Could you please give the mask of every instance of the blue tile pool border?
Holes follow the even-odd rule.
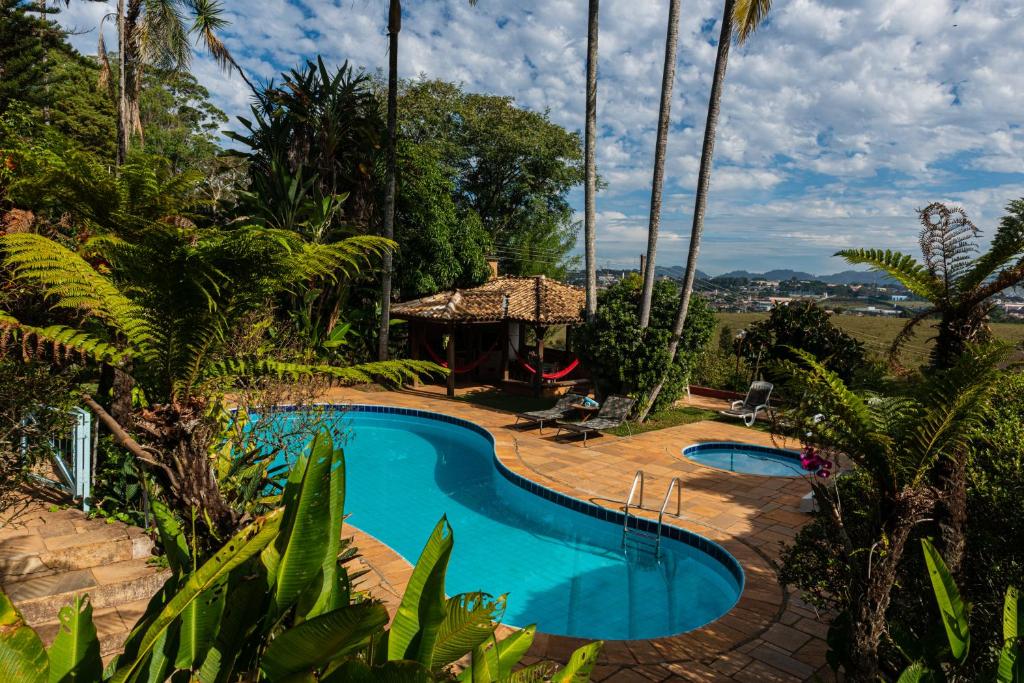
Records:
[[[624,521],[624,513],[567,495],[537,483],[512,471],[499,458],[496,451],[496,440],[490,431],[468,420],[436,412],[410,408],[367,404],[318,403],[311,406],[315,409],[330,409],[346,412],[361,412],[373,414],[388,414],[418,417],[463,427],[480,435],[490,442],[493,462],[496,468],[506,480],[527,491],[559,505],[601,520],[622,525]],[[745,574],[738,560],[719,544],[693,532],[665,522],[660,530],[662,536],[688,545],[712,557],[722,564],[737,582],[739,596],[743,592],[745,585]],[[657,534],[658,526],[657,521],[630,515],[628,526],[650,534]],[[721,442],[695,444],[704,447],[731,445],[740,445],[765,451],[789,453],[778,449]],[[274,412],[290,412],[309,409],[310,406],[280,405],[273,408]]]

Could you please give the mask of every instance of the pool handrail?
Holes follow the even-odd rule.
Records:
[[[639,485],[639,502],[637,507],[643,509],[644,487],[644,474],[642,470],[637,470],[635,475],[627,498],[625,502],[623,513],[623,543],[625,543],[625,537],[628,530],[629,509],[637,492],[637,488]]]
[[[660,549],[662,534],[663,518],[669,503],[673,489],[676,491],[676,497],[677,509],[675,515],[677,518],[681,516],[681,482],[679,477],[673,477],[668,487],[659,512],[656,542],[656,556],[660,557]]]

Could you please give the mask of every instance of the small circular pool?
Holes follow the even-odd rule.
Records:
[[[692,445],[683,449],[683,455],[690,460],[703,465],[727,471],[764,476],[791,477],[801,476],[808,473],[802,470],[798,452],[749,444],[726,442],[710,442]]]

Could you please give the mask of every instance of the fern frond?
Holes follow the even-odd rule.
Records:
[[[448,371],[429,361],[399,360],[368,363],[346,367],[297,363],[267,359],[230,359],[209,364],[206,370],[205,379],[240,379],[271,376],[281,379],[298,380],[315,376],[328,377],[343,384],[356,384],[380,381],[392,384],[397,384],[434,375],[443,375]]]
[[[44,348],[48,348],[54,361],[67,360],[71,353],[90,358],[98,362],[120,363],[128,353],[105,340],[96,337],[82,330],[61,325],[55,325],[42,328],[24,324],[6,312],[0,311],[0,356],[4,355],[13,347],[20,349],[23,356],[38,357]]]
[[[928,300],[935,301],[941,298],[943,293],[942,284],[921,264],[912,257],[895,251],[874,249],[850,249],[837,252],[835,255],[844,258],[848,263],[856,265],[868,265],[874,270],[886,273],[901,283],[911,292]]]
[[[153,339],[151,327],[142,309],[128,298],[104,276],[99,273],[79,255],[54,241],[40,235],[28,233],[18,233],[0,236],[0,246],[5,252],[4,264],[10,269],[13,279],[29,284],[39,286],[47,297],[55,300],[55,307],[77,310],[100,319],[114,328],[134,345],[142,346]]]

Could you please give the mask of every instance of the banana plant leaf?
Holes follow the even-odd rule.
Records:
[[[400,660],[390,661],[372,667],[360,660],[350,659],[343,662],[337,667],[320,679],[320,683],[434,683],[435,678],[427,669],[417,662]]]
[[[469,674],[468,679],[459,678],[461,680],[469,680],[473,683],[487,683],[500,680],[500,665],[497,653],[496,639],[492,634],[486,642],[480,644],[473,650],[471,664],[467,670]]]
[[[382,604],[366,602],[352,605],[309,619],[283,632],[272,641],[264,653],[259,666],[269,680],[276,681],[297,673],[317,670],[332,660],[341,658],[366,644],[372,634],[385,626],[388,620],[388,614]]]
[[[126,683],[137,670],[143,658],[147,656],[157,642],[180,616],[187,606],[205,591],[216,585],[235,568],[260,552],[277,537],[282,517],[282,510],[276,510],[240,531],[220,550],[186,580],[181,589],[175,594],[148,628],[142,638],[137,657],[118,670],[111,679],[112,683]]]
[[[928,539],[921,539],[922,546],[929,575],[940,612],[953,658],[960,664],[966,659],[970,644],[970,637],[967,611],[954,580],[939,552]]]
[[[447,566],[454,542],[453,533],[446,517],[442,517],[431,534],[413,570],[390,629],[388,645],[388,660],[411,660],[425,663],[432,660],[432,654],[438,631],[446,616],[444,587]]]
[[[458,660],[489,639],[493,635],[496,624],[503,615],[507,598],[504,594],[495,599],[485,593],[470,593],[458,595],[448,599],[445,604],[446,615],[439,628],[429,661],[421,662],[430,669],[435,670]]]
[[[175,659],[175,668],[182,670],[191,670],[198,667],[204,660],[215,640],[221,621],[224,610],[229,576],[226,575],[187,606],[181,614],[178,647]]]
[[[566,666],[555,673],[551,679],[552,683],[585,683],[589,681],[590,675],[596,663],[598,655],[603,645],[603,641],[594,641],[575,650]]]
[[[7,595],[0,591],[0,681],[15,681],[27,683],[46,683],[49,679],[48,671],[49,667],[47,655],[42,643],[35,631],[28,626]]]
[[[71,605],[63,607],[59,613],[60,629],[48,651],[49,661],[49,683],[91,683],[101,679],[103,667],[97,635],[92,619],[92,607],[87,596],[77,596]]]
[[[1007,590],[1004,601],[1003,622],[1003,631],[1004,645],[1000,653],[998,664],[996,679],[998,683],[1024,683],[1024,660],[1021,656],[1021,637],[1024,633],[1024,612],[1020,608],[1020,597],[1018,589],[1012,586]]]

